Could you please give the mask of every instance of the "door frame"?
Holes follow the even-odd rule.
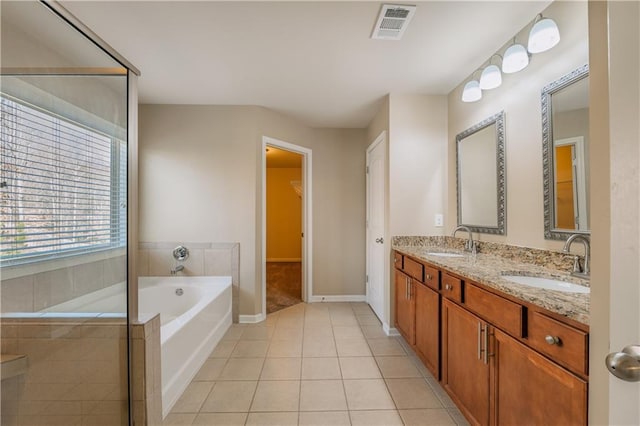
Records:
[[[303,234],[302,243],[302,300],[309,303],[313,297],[312,226],[312,151],[313,150],[263,135],[261,145],[261,167],[262,171],[261,206],[261,261],[262,319],[266,318],[266,262],[267,258],[266,251],[267,236],[266,231],[266,207],[267,203],[266,182],[266,150],[268,146],[296,153],[302,156],[302,177],[303,183],[302,206],[302,230]]]
[[[580,136],[554,140],[554,163],[555,161],[555,147],[564,146],[572,146],[574,150],[573,166],[574,178],[574,206],[575,210],[574,214],[578,214],[579,224],[579,230],[588,229],[586,220],[587,216],[586,175],[585,158],[584,137]],[[557,215],[557,211],[553,213]],[[557,216],[555,219],[557,224]]]
[[[368,278],[370,270],[370,255],[369,246],[370,242],[369,229],[369,207],[370,199],[369,195],[370,183],[369,173],[366,173],[366,192],[365,196],[366,200],[365,214],[366,226],[365,232],[366,238],[365,242],[366,258],[365,274],[366,278],[365,287],[365,299],[369,304],[369,285]],[[390,310],[389,306],[390,302],[390,296],[388,276],[388,267],[387,262],[385,262],[382,280],[383,288],[382,318],[379,319],[383,322],[386,333],[390,328],[388,321]],[[366,153],[365,166],[368,167],[371,153],[375,148],[382,144],[383,150],[383,161],[385,165],[385,176],[386,174],[386,164],[387,160],[386,143],[386,131],[382,131],[366,149]],[[385,225],[384,234],[383,251],[387,254],[388,248],[386,219],[386,204],[387,202],[386,191],[384,191],[385,216],[384,221]]]

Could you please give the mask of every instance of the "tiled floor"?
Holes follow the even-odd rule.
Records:
[[[165,420],[163,424],[180,425],[454,425],[467,424],[460,412],[402,339],[388,337],[383,333],[380,323],[365,303],[317,303],[296,305],[269,315],[264,323],[252,325],[233,325]]]

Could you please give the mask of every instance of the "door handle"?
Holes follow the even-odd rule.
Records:
[[[383,237],[379,237],[381,238],[377,238],[376,237],[375,242],[378,243],[382,244],[384,241]]]
[[[605,361],[607,368],[611,374],[623,380],[631,382],[636,382],[640,381],[640,345],[628,345],[620,352],[611,353],[607,356]]]

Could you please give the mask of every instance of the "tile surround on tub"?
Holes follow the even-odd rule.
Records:
[[[232,276],[232,308],[233,322],[238,323],[239,316],[239,243],[223,243],[181,242],[140,242],[138,246],[138,276],[171,276],[171,270],[178,263],[171,254],[174,248],[181,245],[189,249],[189,258],[179,263],[185,267],[179,274],[190,276]]]

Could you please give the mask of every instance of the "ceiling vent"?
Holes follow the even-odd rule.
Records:
[[[416,6],[412,6],[391,4],[384,4],[382,8],[376,24],[372,33],[371,38],[375,39],[394,40],[400,40],[404,33],[416,10]]]

